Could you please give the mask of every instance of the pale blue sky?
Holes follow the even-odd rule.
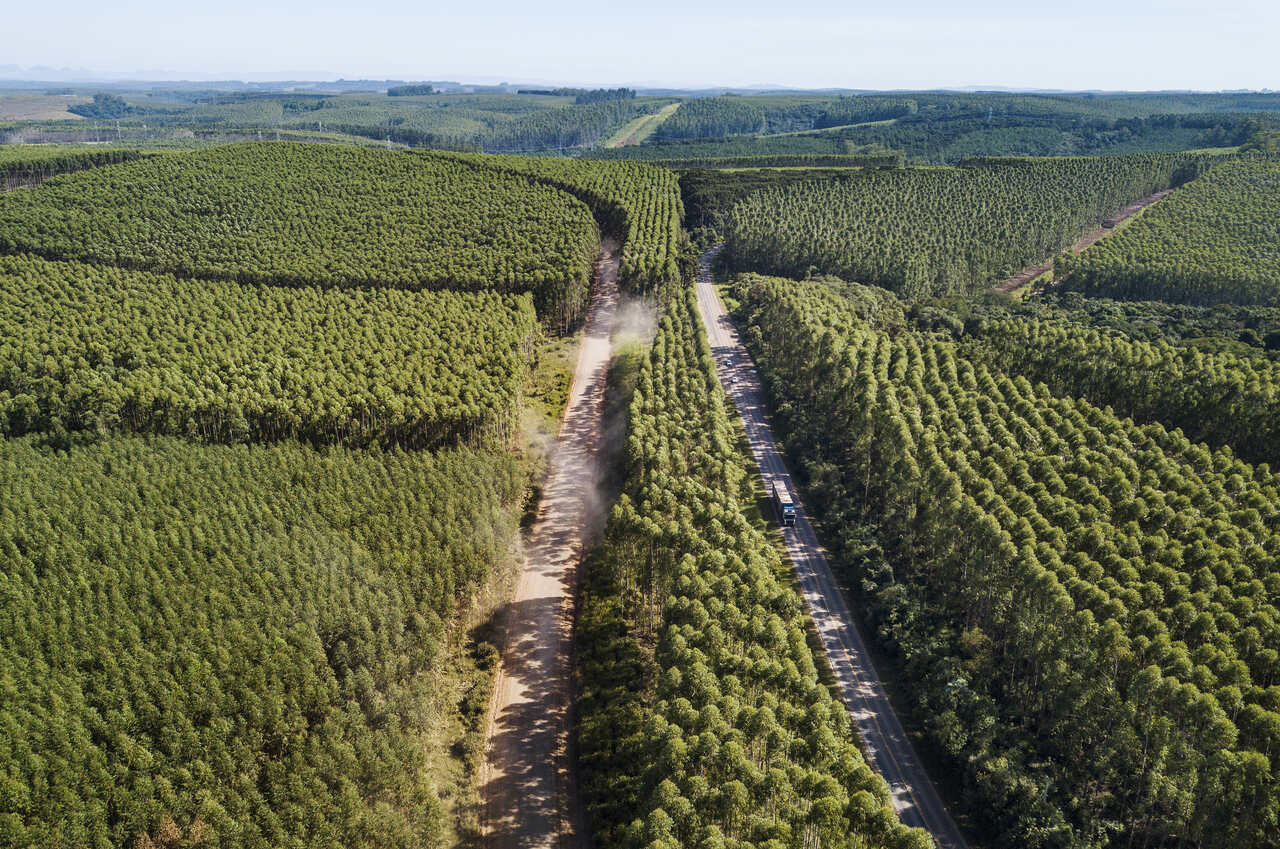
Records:
[[[693,86],[771,84],[801,87],[899,88],[980,85],[1081,89],[1280,88],[1280,3],[1275,0],[1080,0],[1048,4],[994,0],[949,3],[936,0],[798,0],[791,2],[656,0],[624,3],[568,2],[335,2],[331,0],[224,0],[207,4],[166,0],[64,0],[51,3],[17,3],[4,15],[11,34],[0,53],[0,65],[84,68],[99,73],[153,72],[186,77],[318,74],[359,77]]]

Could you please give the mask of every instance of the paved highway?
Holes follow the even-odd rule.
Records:
[[[822,641],[842,697],[861,736],[872,767],[888,782],[898,815],[905,824],[929,830],[940,849],[965,849],[966,844],[914,751],[880,681],[804,509],[766,417],[761,389],[752,361],[713,286],[709,269],[718,247],[701,256],[697,287],[698,304],[722,385],[740,413],[750,445],[767,486],[780,479],[796,500],[796,525],[782,529],[788,551],[813,620]]]

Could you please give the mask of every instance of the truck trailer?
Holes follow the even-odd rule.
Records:
[[[775,479],[771,486],[773,500],[780,524],[785,527],[795,525],[795,506],[784,482]]]

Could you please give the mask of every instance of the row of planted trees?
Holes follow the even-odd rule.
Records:
[[[0,433],[121,430],[191,436],[204,441],[229,442],[299,439],[315,443],[375,444],[420,448],[460,443],[506,446],[517,431],[520,402],[537,321],[530,296],[477,292],[420,292],[385,289],[331,289],[278,287],[177,279],[172,276],[21,256],[0,257]]]
[[[776,548],[743,513],[752,491],[691,295],[688,290],[672,293],[631,399],[625,453],[626,482],[602,544],[590,560],[578,627],[581,692],[579,701],[582,784],[597,841],[602,845],[633,847],[924,847],[932,844],[925,833],[904,828],[893,813],[885,783],[869,768],[855,744],[847,712],[818,677],[819,660],[806,638],[803,606]]]
[[[423,156],[261,143],[162,157],[53,181],[23,201],[3,204],[5,248],[31,251],[0,256],[0,555],[4,562],[0,640],[0,846],[443,846],[452,842],[471,766],[447,766],[450,717],[484,709],[449,676],[460,667],[457,612],[515,551],[527,470],[505,451],[514,443],[538,318],[567,327],[584,307],[599,230],[586,204],[550,181]],[[603,167],[588,173],[628,234],[631,280],[673,269],[680,207],[673,177],[657,169]]]
[[[678,276],[683,237],[682,222],[684,213],[680,189],[675,174],[663,168],[645,164],[555,158],[474,156],[432,153],[427,156],[466,161],[479,167],[527,176],[578,197],[591,208],[604,232],[621,242],[620,283],[636,292],[650,291]]]
[[[1238,303],[1275,305],[1280,303],[1280,245],[1280,157],[1257,155],[1221,165],[1151,209],[1114,237],[1100,241],[1078,256],[1061,257],[1054,269],[1064,289],[1092,295],[1140,300],[1153,299],[1192,304]]]
[[[467,168],[449,160],[344,146],[269,142],[240,144],[156,157],[64,176],[33,191],[0,196],[0,250],[199,278],[274,285],[479,290],[533,293],[541,317],[551,326],[571,325],[585,310],[599,234],[590,209],[568,193],[515,174]]]
[[[381,846],[402,848],[446,845],[451,833],[448,779],[438,779],[440,720],[458,710],[442,674],[455,662],[443,654],[458,606],[498,564],[513,556],[524,477],[512,457],[490,452],[316,449],[295,443],[219,446],[165,437],[111,436],[61,452],[32,437],[0,440],[0,556],[5,564],[0,642],[0,787],[0,844],[7,846],[180,847]]]
[[[880,331],[877,313],[815,284],[747,277],[736,286],[740,312],[791,451],[798,457],[836,559],[848,569],[884,645],[898,665],[916,717],[962,789],[969,813],[997,846],[1170,846],[1275,847],[1280,815],[1280,562],[1280,484],[1265,466],[1249,466],[1224,449],[1211,450],[1157,424],[1137,425],[1081,400],[1071,400],[960,356],[954,347],[908,333]]]
[[[118,148],[104,149],[65,148],[42,145],[0,145],[0,185],[7,189],[23,186],[34,186],[56,175],[137,159],[145,155],[139,150]]]
[[[1010,375],[1022,375],[1034,383],[1045,383],[1055,395],[1079,396],[1142,422],[1156,422],[1181,429],[1192,441],[1230,447],[1246,460],[1275,464],[1280,458],[1280,368],[1273,360],[1224,352],[1203,352],[1194,347],[1176,346],[1162,340],[1151,342],[1130,339],[1119,333],[1101,331],[1061,322],[1011,319],[984,322],[973,332],[964,335],[958,349],[964,357]]]
[[[978,291],[1059,251],[1131,201],[1189,180],[1210,164],[1212,158],[1196,154],[1143,154],[1118,157],[980,160],[958,169],[900,169],[868,171],[858,179],[813,180],[763,189],[741,200],[723,216],[724,258],[733,269],[803,277],[815,271],[888,288],[910,297]]]

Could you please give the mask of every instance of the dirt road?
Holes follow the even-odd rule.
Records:
[[[507,638],[491,704],[486,736],[486,758],[482,778],[485,840],[492,849],[584,846],[581,808],[569,771],[568,750],[573,603],[579,565],[585,545],[598,530],[603,517],[595,499],[605,383],[617,310],[617,245],[605,243],[596,270],[596,283],[565,413],[535,521],[526,544],[526,554],[515,596],[507,611]]]
[[[680,101],[663,107],[658,112],[637,118],[627,124],[603,145],[608,148],[614,148],[641,143],[649,138],[656,130],[664,122],[680,107]]]
[[[1053,268],[1053,259],[1043,263],[1025,268],[1016,275],[994,286],[995,291],[1007,294],[1018,290],[1034,279]],[[1112,217],[1114,224],[1118,224],[1168,195],[1173,190],[1167,189],[1150,195],[1132,203]],[[1099,227],[1077,240],[1070,248],[1073,253],[1078,254],[1101,239],[1114,231],[1114,227]]]
[[[797,497],[795,526],[783,529],[789,555],[842,696],[870,758],[870,764],[890,785],[896,810],[904,824],[929,830],[940,849],[962,849],[967,845],[915,753],[879,679],[816,536]],[[767,484],[781,479],[793,495],[797,493],[766,417],[762,393],[750,358],[711,283],[710,264],[718,248],[704,254],[700,261],[697,289],[698,303],[721,381],[743,420],[750,446]]]

